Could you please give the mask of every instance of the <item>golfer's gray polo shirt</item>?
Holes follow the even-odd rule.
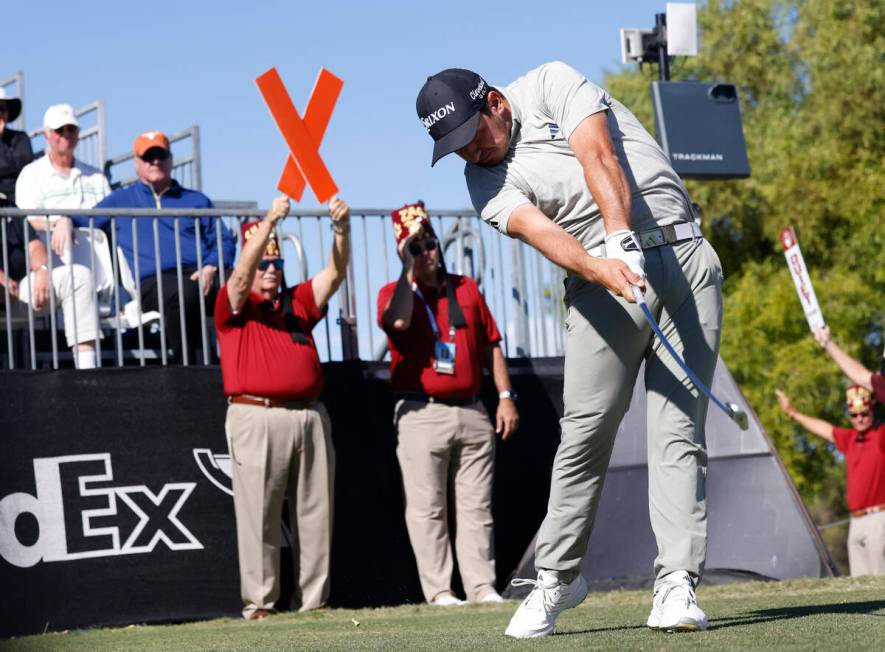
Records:
[[[507,234],[507,224],[512,211],[523,204],[532,203],[589,249],[602,243],[605,233],[600,211],[585,182],[582,168],[567,140],[586,116],[607,110],[609,131],[618,157],[623,167],[632,195],[631,222],[633,230],[644,230],[686,219],[691,214],[685,189],[660,147],[630,111],[601,88],[564,63],[551,62],[531,71],[502,90],[512,109],[513,117],[512,140],[508,155],[500,164],[489,167],[468,164],[465,169],[469,193],[476,210],[487,223]]]

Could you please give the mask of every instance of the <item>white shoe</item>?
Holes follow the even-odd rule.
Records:
[[[444,593],[437,596],[432,600],[431,604],[437,606],[442,606],[444,607],[466,605],[465,601],[459,599],[453,595],[448,593]]]
[[[667,575],[658,583],[653,596],[653,606],[647,622],[648,628],[670,631],[688,631],[705,630],[707,626],[707,617],[697,604],[693,583],[687,571],[676,571]]]
[[[569,584],[561,583],[553,572],[540,570],[537,581],[526,579],[513,579],[512,585],[517,586],[530,584],[535,587],[518,608],[505,631],[505,635],[520,639],[543,637],[553,632],[556,618],[563,610],[576,607],[586,598],[589,589],[585,579],[580,574]]]
[[[476,602],[483,603],[502,603],[505,601],[500,594],[493,590],[482,597]]]

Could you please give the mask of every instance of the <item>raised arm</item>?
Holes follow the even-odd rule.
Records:
[[[550,220],[533,204],[523,204],[512,212],[507,223],[508,234],[519,238],[539,250],[546,258],[570,272],[588,281],[601,284],[613,293],[622,297],[628,302],[636,303],[632,293],[631,285],[644,286],[642,278],[623,261],[615,258],[605,259],[590,256],[576,239]]]
[[[845,375],[855,383],[862,386],[868,390],[872,391],[872,381],[871,383],[872,372],[858,361],[847,354],[832,340],[829,327],[825,325],[815,332],[815,337],[822,347],[836,363]]]
[[[780,390],[776,388],[775,392],[779,403],[784,412],[798,423],[809,432],[822,438],[830,442],[834,442],[833,433],[834,425],[821,419],[809,416],[799,412],[793,407],[788,397]]]
[[[312,285],[314,296],[317,306],[321,310],[325,307],[331,297],[337,290],[346,277],[350,251],[350,214],[348,205],[342,200],[336,197],[330,201],[329,210],[335,236],[331,254],[326,266],[313,278]]]
[[[402,261],[402,270],[393,294],[382,312],[381,322],[385,330],[392,331],[403,331],[408,330],[411,324],[414,302],[414,294],[412,288],[414,277],[414,258],[409,250],[409,245],[414,239],[414,234],[403,240],[399,247],[399,254]]]
[[[282,196],[274,200],[270,209],[258,227],[258,232],[244,244],[240,257],[226,285],[230,307],[234,313],[239,312],[246,300],[250,292],[258,265],[266,248],[267,242],[277,223],[289,213],[290,205],[288,197]]]

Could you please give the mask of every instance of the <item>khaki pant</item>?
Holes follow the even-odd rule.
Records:
[[[851,576],[878,575],[885,575],[885,510],[860,517],[851,517],[850,522],[848,540],[848,548],[850,571]]]
[[[554,462],[548,511],[536,540],[536,568],[557,571],[566,582],[577,575],[588,544],[617,429],[631,401],[632,391],[641,363],[645,360],[650,521],[659,547],[653,570],[658,578],[672,571],[685,570],[697,578],[702,574],[706,552],[706,516],[705,481],[707,460],[704,427],[708,402],[678,366],[649,327],[639,307],[616,298],[600,286],[569,277],[566,297],[568,306],[564,382],[564,415],[561,421],[561,441]],[[704,383],[709,387],[718,357],[722,310],[722,274],[718,258],[707,241],[697,240],[646,250],[646,298],[651,311],[676,351]]]
[[[281,517],[284,498],[288,498],[296,581],[295,603],[301,612],[323,606],[328,597],[334,486],[334,452],[331,439],[331,423],[323,405],[318,402],[304,409],[269,408],[239,404],[229,404],[225,427],[231,459],[243,610],[245,618],[257,609],[272,610],[280,592],[280,557]]]
[[[56,307],[62,307],[67,345],[72,349],[75,345],[95,341],[100,334],[97,323],[92,274],[89,268],[79,264],[53,267],[49,290],[55,294]],[[27,315],[27,305],[30,301],[30,296],[34,273],[19,281],[19,307],[17,311],[22,315]],[[49,314],[50,304],[49,300],[40,310],[34,309],[34,315],[39,316]]]
[[[495,561],[493,543],[493,522],[491,509],[494,455],[494,433],[486,411],[480,403],[465,407],[410,401],[399,401],[395,410],[398,439],[397,455],[402,472],[406,505],[405,518],[424,596],[428,602],[442,594],[451,593],[453,565],[448,515],[448,501],[450,482],[454,503],[456,531],[455,546],[461,577],[469,601],[476,601],[495,590]]]

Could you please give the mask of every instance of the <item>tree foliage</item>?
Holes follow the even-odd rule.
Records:
[[[811,337],[780,248],[778,235],[783,226],[794,225],[826,319],[840,345],[871,368],[878,368],[881,354],[885,263],[882,220],[885,152],[885,4],[878,0],[708,0],[699,10],[700,56],[676,61],[670,70],[673,80],[728,81],[737,85],[752,174],[748,180],[688,181],[692,198],[704,208],[704,231],[721,255],[726,276],[722,355],[770,435],[806,502],[815,506],[819,518],[844,514],[842,462],[832,449],[794,425],[778,408],[772,391],[782,386],[799,410],[844,425],[843,390],[847,382]],[[650,128],[654,127],[648,85],[657,72],[649,67],[609,74],[603,84]]]

